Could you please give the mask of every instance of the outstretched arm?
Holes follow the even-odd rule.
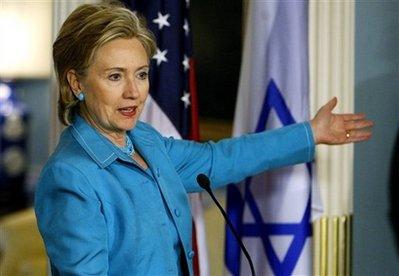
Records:
[[[371,127],[373,126],[373,122],[366,119],[364,114],[337,114],[331,113],[337,104],[337,98],[335,97],[327,103],[327,104],[320,108],[314,118],[310,122],[312,127],[314,138],[316,144],[322,144],[337,145],[368,140],[372,136]]]

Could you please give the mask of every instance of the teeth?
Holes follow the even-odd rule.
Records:
[[[128,111],[132,111],[136,108],[130,107],[128,108],[122,108],[119,110]]]

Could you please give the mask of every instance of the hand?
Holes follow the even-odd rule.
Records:
[[[337,98],[335,97],[318,110],[317,114],[315,116],[310,122],[312,127],[314,138],[316,144],[324,144],[335,145],[363,141],[367,140],[372,136],[371,127],[373,126],[373,122],[366,119],[364,114],[333,114],[332,111],[337,104]]]

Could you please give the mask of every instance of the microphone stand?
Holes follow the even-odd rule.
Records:
[[[217,200],[212,191],[210,187],[210,182],[209,178],[205,175],[200,173],[197,177],[197,181],[201,188],[202,188],[207,191],[210,196],[217,206],[225,219],[231,231],[239,244],[240,247],[248,261],[250,266],[252,276],[256,276],[255,271],[253,263],[250,256],[248,252],[231,222],[227,216],[227,215],[220,204]]]

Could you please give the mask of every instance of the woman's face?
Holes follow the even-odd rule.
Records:
[[[81,111],[83,116],[95,127],[105,134],[118,134],[134,128],[141,113],[149,91],[149,82],[148,78],[149,62],[146,52],[140,41],[135,38],[129,39],[124,39],[120,38],[109,42],[103,45],[95,54],[94,61],[89,67],[86,74],[80,82],[82,90],[85,94],[84,107]]]

